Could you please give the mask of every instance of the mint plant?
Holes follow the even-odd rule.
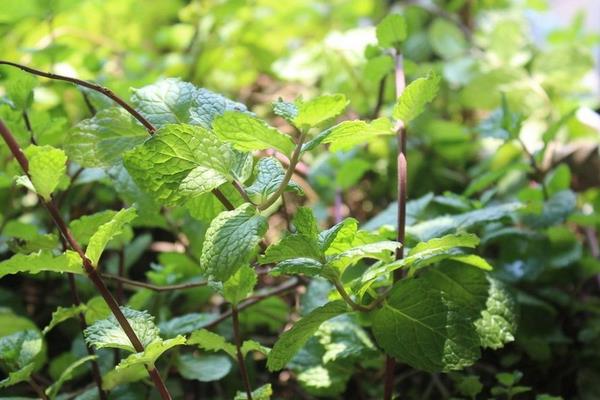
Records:
[[[0,112],[3,164],[0,196],[14,208],[2,212],[0,277],[63,286],[73,300],[59,298],[42,319],[30,320],[11,310],[0,310],[0,367],[6,376],[0,383],[10,396],[34,393],[41,399],[188,398],[262,399],[308,397],[420,398],[462,396],[475,399],[484,394],[509,398],[532,392],[540,398],[554,398],[549,389],[534,390],[536,378],[517,371],[528,359],[549,363],[551,344],[571,345],[554,323],[560,311],[579,321],[580,313],[595,313],[594,304],[572,304],[569,295],[554,286],[572,272],[582,288],[597,274],[597,187],[578,196],[572,189],[576,176],[567,163],[546,165],[554,140],[575,125],[574,100],[561,103],[572,88],[559,84],[544,62],[570,69],[547,54],[530,54],[526,66],[522,54],[501,44],[504,33],[522,37],[513,20],[501,20],[499,31],[479,39],[467,14],[492,7],[464,4],[464,15],[410,6],[400,12],[387,12],[373,28],[371,41],[360,58],[359,78],[342,85],[330,76],[323,76],[323,92],[300,96],[283,95],[265,104],[246,104],[180,78],[161,78],[152,83],[136,85],[128,99],[99,84],[9,61],[0,62],[11,70]],[[50,128],[40,129],[36,108],[38,80],[32,76],[74,84],[89,115],[74,122],[65,134],[54,137]],[[538,99],[522,98],[518,78],[534,84],[548,106],[538,151],[525,141]],[[595,344],[599,332],[591,318],[576,340]],[[64,335],[74,342],[58,355],[50,344]],[[200,17],[189,51],[197,47],[202,26]],[[591,254],[584,256],[580,232],[587,234]],[[367,95],[357,99],[353,86]],[[369,379],[369,388],[361,386],[360,379]],[[81,379],[91,374],[94,385]]]

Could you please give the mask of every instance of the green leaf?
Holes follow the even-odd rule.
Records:
[[[156,201],[171,205],[175,204],[185,197],[193,197],[210,191],[231,179],[230,172],[233,160],[233,154],[228,146],[220,141],[210,132],[205,129],[188,125],[167,125],[160,129],[142,145],[124,154],[124,164],[131,176],[141,189],[150,194]]]
[[[266,384],[252,391],[252,400],[270,400],[273,392],[271,384]],[[244,400],[248,399],[247,393],[242,392],[238,391],[235,396],[233,400]]]
[[[201,126],[206,129],[210,129],[214,118],[228,111],[248,112],[245,105],[228,99],[221,95],[210,91],[204,88],[196,89],[193,99],[193,105],[190,111],[190,123]]]
[[[101,110],[92,118],[81,121],[74,128],[69,131],[68,140],[65,144],[65,149],[70,159],[84,167],[107,167],[117,164],[121,161],[123,153],[144,142],[148,136],[147,131],[126,111],[119,106]]]
[[[457,27],[455,23],[448,21],[442,18],[436,18],[429,28],[428,36],[431,46],[435,52],[443,58],[448,59],[455,58],[465,53],[468,47],[467,42],[462,31]]]
[[[249,353],[249,352],[254,351],[261,353],[264,355],[268,355],[271,350],[268,347],[264,346],[257,342],[253,340],[247,340],[242,343],[240,350],[242,353],[244,357]]]
[[[101,255],[108,243],[123,232],[125,225],[129,223],[137,217],[135,208],[128,208],[119,210],[110,221],[100,226],[90,239],[85,254],[90,260],[94,266],[97,266]]]
[[[259,257],[259,262],[262,264],[275,263],[283,261],[288,259],[301,257],[306,258],[312,258],[316,260],[321,260],[323,256],[319,248],[316,240],[307,236],[300,234],[292,234],[283,237],[280,241],[269,246],[263,255]]]
[[[437,95],[441,77],[435,73],[431,73],[425,77],[414,80],[406,87],[398,99],[394,107],[393,114],[394,118],[402,121],[406,124],[415,118],[423,112],[426,105],[432,101]]]
[[[346,151],[357,145],[364,144],[381,135],[394,135],[391,122],[388,118],[379,118],[368,123],[364,121],[344,121],[321,134],[313,140],[318,140],[324,143],[331,143],[330,151]],[[310,143],[306,145],[309,147]]]
[[[236,347],[231,343],[227,342],[225,338],[222,336],[207,330],[202,329],[192,333],[187,342],[188,345],[196,345],[202,349],[208,351],[224,351],[235,359],[236,357]]]
[[[111,315],[111,311],[107,304],[101,296],[95,296],[89,300],[86,304],[85,319],[88,326],[99,320],[107,319]]]
[[[113,314],[106,319],[98,320],[84,330],[84,335],[87,343],[98,349],[103,348],[119,348],[135,353],[135,349]],[[146,311],[140,311],[125,307],[120,308],[144,347],[159,339],[159,331],[154,322],[154,317]]]
[[[273,276],[286,275],[294,275],[301,274],[312,277],[320,275],[323,271],[324,266],[321,262],[312,258],[301,257],[299,258],[293,258],[282,261],[276,264],[276,266],[271,269],[269,273]]]
[[[187,353],[179,356],[176,363],[178,372],[186,379],[195,380],[202,382],[208,382],[220,380],[226,376],[230,371],[232,367],[232,362],[230,357],[217,354],[213,355],[209,354],[196,355]]]
[[[200,329],[214,321],[219,315],[215,313],[190,313],[188,314],[182,315],[160,323],[159,327],[161,335],[168,338],[174,337],[178,335],[183,335],[191,333],[196,330]]]
[[[92,214],[82,216],[74,221],[73,219],[69,224],[69,229],[79,244],[86,246],[88,245],[91,238],[98,230],[101,226],[111,221],[117,213],[117,211],[111,210],[106,210]],[[123,232],[123,234],[116,236],[113,242],[124,236],[126,232]]]
[[[257,214],[255,208],[250,204],[245,204],[234,210],[222,212],[212,221],[206,233],[200,262],[208,274],[214,276],[216,280],[224,282],[240,268],[248,263],[255,253],[256,247],[267,229],[267,223],[265,217]]]
[[[129,368],[135,365],[142,364],[152,368],[160,356],[165,352],[174,347],[186,344],[186,338],[180,335],[174,338],[163,340],[159,338],[146,345],[143,352],[135,353],[120,361],[120,363],[116,366],[116,370],[120,370]]]
[[[319,234],[317,221],[311,209],[307,207],[299,207],[296,211],[292,222],[298,233],[303,235],[309,238],[317,238]]]
[[[136,364],[128,368],[122,369],[113,369],[108,372],[102,376],[102,389],[109,391],[119,385],[128,383],[132,382],[136,382],[148,377],[148,372],[143,364]]]
[[[336,117],[342,113],[346,108],[349,102],[345,96],[341,94],[336,94],[332,95],[323,95],[305,102],[300,100],[296,101],[297,114],[293,120],[293,124],[301,130],[305,130],[317,126],[326,121]]]
[[[61,374],[58,380],[46,389],[45,394],[51,399],[55,399],[58,394],[64,383],[74,378],[76,369],[83,365],[85,363],[94,360],[98,357],[94,355],[90,355],[79,359],[67,367]]]
[[[53,312],[51,320],[47,326],[43,329],[42,334],[45,335],[56,326],[61,323],[71,318],[76,317],[80,314],[85,312],[86,308],[86,304],[80,304],[76,306],[75,305],[68,307],[58,307],[56,311]]]
[[[43,146],[29,145],[24,152],[29,161],[29,175],[36,192],[45,199],[49,200],[52,193],[57,187],[62,179],[66,176],[66,167],[67,157],[64,151],[47,145]]]
[[[324,322],[319,328],[315,335],[325,350],[322,356],[322,360],[324,364],[337,361],[361,361],[372,356],[376,356],[378,352],[368,333],[359,325],[358,320],[355,315],[350,315],[344,314]]]
[[[257,281],[257,275],[253,268],[247,265],[240,268],[228,279],[224,282],[222,292],[225,299],[232,304],[237,305],[241,301],[245,299],[252,293]]]
[[[481,346],[485,348],[498,349],[504,346],[504,344],[514,341],[517,328],[518,313],[516,300],[503,283],[495,279],[488,277],[490,284],[488,296],[486,303],[486,309],[481,312],[481,317],[475,323],[476,328],[481,340]]]
[[[269,354],[267,361],[267,366],[270,371],[276,371],[284,368],[287,364],[304,344],[317,330],[322,323],[336,316],[347,312],[347,305],[342,301],[334,301],[317,308],[312,311],[297,322],[294,325],[291,329],[282,334]]]
[[[376,34],[379,45],[386,48],[393,47],[398,47],[406,39],[407,33],[407,29],[405,20],[403,16],[398,14],[387,14],[384,18],[376,27]]]
[[[318,240],[320,249],[326,254],[332,254],[339,253],[352,247],[351,245],[355,237],[358,230],[358,221],[353,218],[347,218],[330,228],[321,232]]]
[[[447,267],[428,270],[417,278],[405,279],[396,283],[383,307],[375,312],[373,323],[373,333],[380,346],[389,354],[412,367],[430,372],[458,370],[470,365],[479,357],[479,348],[480,340],[473,323],[484,307],[488,288],[485,276],[480,270],[460,267],[452,268]]]
[[[34,274],[45,271],[58,272],[62,273],[67,272],[79,274],[83,274],[82,261],[78,254],[73,251],[68,250],[63,254],[56,256],[51,252],[46,250],[42,250],[28,255],[20,254],[15,254],[10,259],[0,262],[0,278],[12,274],[23,272]]]
[[[10,79],[9,79],[5,86],[6,94],[18,111],[25,111],[31,107],[34,95],[33,90],[37,85],[37,79],[32,75],[25,73],[20,73]]]
[[[43,348],[43,341],[42,337],[38,331],[32,329],[28,329],[11,334],[0,338],[0,364],[8,373],[8,377],[0,382],[0,388],[11,386],[20,382],[28,380],[35,368]]]
[[[255,172],[256,178],[252,185],[246,188],[246,190],[249,196],[255,203],[259,204],[263,202],[279,189],[283,181],[286,172],[279,161],[272,157],[266,157],[261,159],[260,159],[255,168]],[[286,191],[294,191],[301,195],[303,191],[295,182],[291,181],[287,184]]]
[[[297,106],[293,103],[284,101],[280,97],[278,100],[272,103],[273,107],[273,113],[283,118],[291,124],[298,114],[298,110]]]
[[[196,93],[196,89],[194,85],[176,78],[167,78],[139,89],[132,89],[133,92],[131,100],[136,109],[153,125],[159,128],[167,124],[186,123],[190,121],[190,109],[194,104],[194,97]]]
[[[236,112],[227,112],[222,115],[217,117],[213,121],[213,129],[217,137],[225,141],[232,143],[235,148],[242,151],[260,150],[272,148],[277,150],[286,155],[290,155],[293,151],[295,145],[291,137],[266,124],[265,122],[256,117],[244,113]]]
[[[347,267],[354,264],[360,260],[365,258],[386,261],[391,261],[397,248],[401,246],[400,243],[393,241],[380,241],[382,242],[371,243],[355,247],[338,254],[334,256],[328,261],[328,265],[343,271]]]

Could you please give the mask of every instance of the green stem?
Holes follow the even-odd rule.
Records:
[[[300,135],[298,142],[290,159],[290,163],[281,184],[275,193],[272,195],[264,202],[258,206],[258,210],[262,211],[267,209],[274,204],[285,191],[293,175],[296,166],[299,161],[302,151],[302,147],[306,134],[304,131]]]
[[[387,291],[378,297],[372,302],[367,305],[358,304],[351,298],[345,289],[339,278],[332,281],[338,292],[342,298],[353,310],[361,312],[369,312],[373,310],[379,306],[387,297],[389,291]]]
[[[231,312],[233,327],[234,339],[236,348],[237,358],[238,364],[240,371],[247,395],[247,400],[252,400],[252,390],[247,370],[245,364],[245,360],[241,348],[241,339],[239,323],[239,315],[237,305],[232,305]]]

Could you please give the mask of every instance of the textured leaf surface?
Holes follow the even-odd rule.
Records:
[[[58,186],[62,178],[66,177],[66,167],[67,157],[63,150],[55,148],[51,146],[42,146],[30,145],[24,152],[29,161],[29,175],[36,192],[45,199],[49,200],[52,193]]]
[[[190,83],[182,81],[176,78],[168,78],[139,89],[133,89],[133,93],[131,100],[137,110],[152,124],[157,127],[161,127],[167,124],[185,123],[189,122],[190,116],[190,109],[194,104],[194,98],[196,90],[195,86]]]
[[[223,114],[228,111],[233,111],[246,112],[247,110],[245,105],[231,100],[217,93],[212,92],[204,88],[200,88],[195,91],[193,98],[193,104],[190,110],[191,123],[199,125],[210,130],[213,119],[218,116]]]
[[[336,316],[347,312],[347,307],[345,303],[341,301],[335,301],[324,305],[315,309],[298,321],[294,325],[291,329],[283,333],[275,344],[268,357],[267,366],[270,371],[276,371],[284,368],[287,364],[304,344],[317,330],[322,323]]]
[[[282,133],[275,129],[256,117],[244,113],[236,112],[227,112],[220,116],[215,118],[212,125],[215,133],[220,139],[233,144],[236,149],[244,151],[259,150],[273,148],[287,155],[291,154],[295,146],[290,136]]]
[[[237,269],[248,263],[255,252],[256,246],[266,231],[267,227],[266,219],[262,216],[257,214],[255,208],[250,204],[245,204],[234,210],[223,212],[212,221],[206,233],[201,259],[201,263],[208,273],[220,281],[224,282],[237,271]]]
[[[504,344],[514,341],[517,328],[518,312],[516,299],[508,290],[502,282],[492,278],[487,278],[490,282],[489,292],[486,304],[486,309],[481,312],[481,317],[475,322],[476,328],[481,340],[482,347],[487,348],[498,349],[504,346]]]
[[[249,296],[252,292],[257,282],[257,275],[253,268],[247,265],[238,269],[236,273],[231,276],[223,285],[223,297],[229,302],[233,304],[237,304]]]
[[[159,327],[161,335],[168,338],[174,337],[178,335],[183,335],[191,333],[196,330],[200,329],[214,321],[219,316],[215,313],[190,313],[188,314],[182,315],[160,323]]]
[[[333,256],[328,262],[328,264],[338,269],[342,270],[349,266],[354,264],[360,260],[365,258],[386,261],[391,261],[397,248],[401,246],[398,242],[390,241],[380,241],[382,242],[371,243],[355,247]]]
[[[323,95],[308,101],[296,101],[297,114],[293,120],[294,125],[301,129],[306,129],[317,126],[326,121],[336,117],[342,113],[346,108],[349,102],[345,96],[341,94],[336,94],[332,95]]]
[[[392,135],[394,134],[390,120],[386,118],[380,118],[369,123],[364,121],[344,121],[328,130],[327,135],[322,138],[322,143],[331,143],[330,151],[346,151],[357,145],[364,144],[377,137],[383,135]]]
[[[394,47],[402,43],[406,38],[406,23],[403,16],[398,14],[389,14],[376,26],[376,34],[378,42],[381,47]]]
[[[249,196],[255,203],[259,204],[263,202],[271,195],[277,191],[281,185],[286,171],[278,160],[272,157],[267,157],[260,159],[255,168],[256,179],[246,190]],[[289,191],[292,190],[302,195],[302,190],[297,184],[292,181],[290,181],[285,189]]]
[[[436,96],[439,90],[440,76],[436,74],[431,74],[426,77],[419,78],[409,84],[398,99],[393,111],[393,117],[406,123],[408,123],[424,111],[426,104],[430,103]]]
[[[128,208],[126,209],[122,209],[115,214],[110,221],[100,226],[96,232],[91,237],[87,246],[85,255],[89,258],[93,265],[97,266],[99,259],[107,244],[114,238],[122,233],[125,226],[137,217],[135,208]]]
[[[164,126],[142,145],[124,154],[125,165],[135,182],[158,202],[169,204],[175,204],[185,197],[193,197],[211,191],[230,179],[230,170],[233,159],[233,155],[229,147],[220,141],[210,132],[202,128],[189,125],[178,124]]]
[[[319,261],[312,258],[301,257],[299,258],[293,258],[279,262],[275,267],[271,269],[269,273],[273,276],[302,274],[308,276],[316,276],[323,272],[323,264]]]
[[[266,384],[252,391],[252,399],[261,400],[270,400],[273,393],[271,384]],[[235,396],[233,400],[244,400],[248,399],[247,393],[238,391]]]
[[[135,349],[113,315],[106,319],[98,320],[84,330],[85,340],[91,345],[98,349],[107,347],[110,348],[120,348],[135,353]],[[159,339],[159,331],[154,322],[154,317],[146,311],[140,311],[125,307],[120,307],[123,313],[129,322],[144,347]]]
[[[69,132],[69,138],[65,145],[65,149],[70,159],[85,167],[107,167],[117,164],[121,159],[124,152],[131,149],[140,144],[149,137],[147,131],[138,123],[124,109],[115,107],[101,110],[92,118],[81,121]]]
[[[293,103],[284,101],[281,98],[274,102],[273,103],[273,111],[276,115],[280,116],[289,122],[292,123],[294,119],[298,114],[298,110],[297,106]]]
[[[488,288],[484,274],[480,270],[459,267],[454,269],[442,268],[429,271],[417,278],[403,280],[396,283],[383,308],[374,313],[373,332],[378,343],[387,353],[415,368],[431,372],[440,371],[458,370],[472,364],[479,356],[479,348],[480,340],[475,328],[474,322],[484,307]]]
[[[35,367],[36,360],[38,356],[42,351],[43,343],[40,333],[34,330],[30,329],[21,331],[0,338],[0,362],[7,371],[9,376],[0,382],[0,388],[11,386],[20,382],[28,380]]]
[[[269,246],[265,252],[265,254],[260,257],[259,261],[264,264],[280,262],[288,259],[301,257],[306,258],[312,258],[316,260],[320,260],[323,258],[317,243],[315,239],[309,238],[308,236],[300,234],[292,234],[284,237],[278,242]]]
[[[7,260],[0,262],[0,278],[7,275],[23,272],[34,274],[45,271],[58,272],[66,272],[82,274],[83,272],[81,259],[78,254],[72,251],[68,250],[63,254],[56,256],[51,252],[42,250],[38,252],[26,255],[22,254],[16,254]]]

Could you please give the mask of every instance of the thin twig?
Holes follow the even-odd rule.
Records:
[[[40,398],[40,399],[47,400],[49,399],[47,395],[45,393],[44,389],[41,387],[39,385],[33,378],[30,378],[28,382],[32,388]]]
[[[306,135],[305,133],[301,133],[293,153],[290,159],[290,163],[282,181],[279,187],[276,192],[272,195],[264,202],[258,206],[258,209],[262,211],[267,209],[274,204],[285,191],[290,180],[294,172],[295,167],[299,160],[301,155],[303,142]]]
[[[379,84],[378,93],[375,105],[371,114],[371,119],[374,119],[378,117],[384,101],[385,88],[387,76],[385,76],[380,80]]]
[[[35,145],[37,144],[29,116],[28,112],[25,110],[23,110],[22,115],[25,125],[26,128],[30,135],[30,139],[31,143]]]
[[[234,187],[242,197],[244,201],[248,203],[255,204],[250,198],[248,194],[240,182],[235,179],[232,182],[232,183]]]
[[[252,400],[252,390],[247,370],[245,364],[244,356],[241,349],[241,340],[238,307],[234,304],[232,304],[231,313],[233,329],[234,340],[236,348],[236,352],[238,364],[246,392],[248,400]]]
[[[205,286],[209,283],[206,281],[185,283],[169,285],[157,285],[145,282],[133,280],[122,276],[114,275],[106,273],[101,274],[102,277],[116,282],[122,284],[133,287],[138,287],[147,289],[158,292],[166,292],[170,291],[191,289],[199,287]]]
[[[336,279],[333,282],[336,289],[342,298],[353,310],[363,312],[369,312],[373,310],[379,306],[387,297],[389,291],[385,292],[368,305],[364,305],[356,303],[349,295],[340,281]]]
[[[44,72],[30,67],[13,62],[2,60],[0,60],[0,65],[6,65],[15,67],[32,74],[55,80],[59,80],[68,82],[94,90],[108,97],[126,110],[146,128],[150,134],[153,134],[156,130],[154,126],[144,117],[126,102],[109,89],[100,85],[75,78],[69,77],[48,72]]]
[[[75,239],[54,203],[45,199],[40,196],[40,200],[49,213],[53,221],[61,234],[71,249],[79,255],[82,261],[84,271],[87,275],[103,298],[133,346],[136,352],[144,352],[144,347],[133,329],[121,310],[118,303],[113,296],[104,283],[95,267],[85,254],[82,248]],[[11,132],[7,128],[2,120],[0,120],[0,134],[3,138],[11,152],[20,165],[24,173],[29,177],[29,163],[27,158],[20,148]],[[162,398],[166,400],[172,399],[160,376],[154,367],[148,367],[147,370]]]

